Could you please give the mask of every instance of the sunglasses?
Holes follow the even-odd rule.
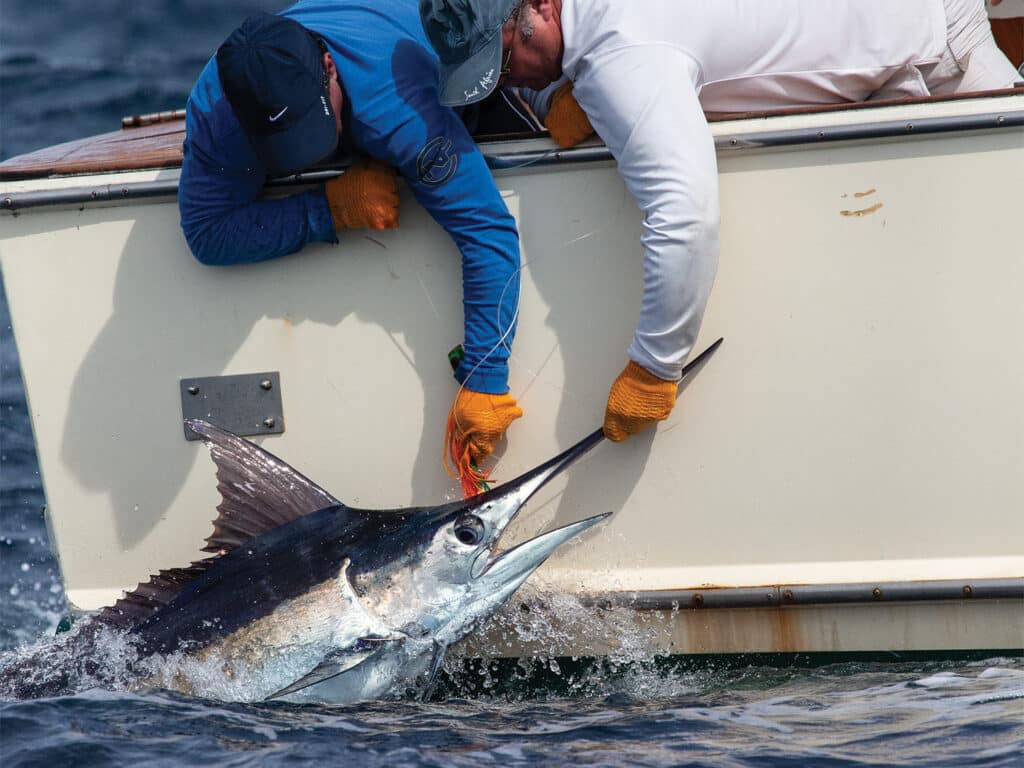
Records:
[[[518,26],[518,20],[522,5],[514,10],[505,23],[513,22],[513,37],[506,52],[504,54],[500,72],[500,77],[505,77],[509,75],[512,52]]]

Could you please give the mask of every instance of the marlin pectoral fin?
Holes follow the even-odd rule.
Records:
[[[359,640],[351,647],[330,652],[314,669],[290,685],[266,697],[265,702],[281,697],[336,677],[374,658],[383,651],[386,644],[402,639],[398,637],[368,636]]]

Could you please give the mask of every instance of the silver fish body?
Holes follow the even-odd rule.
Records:
[[[310,699],[345,703],[429,691],[448,648],[478,627],[560,546],[610,515],[600,514],[541,535],[499,554],[496,543],[524,503],[542,486],[602,439],[599,431],[521,477],[473,499],[431,507],[365,511],[349,507],[257,445],[196,419],[187,424],[203,438],[215,463],[222,502],[205,550],[211,555],[184,568],[161,571],[97,615],[80,637],[94,640],[110,629],[126,635],[138,653],[132,686],[164,687],[222,700]],[[22,675],[25,665],[0,672],[0,687],[18,697],[53,695],[76,690],[76,673],[85,667],[90,681],[107,681],[101,657],[85,650],[75,654],[77,669],[54,669],[48,674]]]

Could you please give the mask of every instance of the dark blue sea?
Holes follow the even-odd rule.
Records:
[[[890,766],[1024,766],[1024,658],[861,660],[814,666],[751,659],[694,666],[668,663],[645,656],[641,630],[631,658],[599,663],[540,660],[523,676],[522,668],[495,664],[446,678],[434,700],[337,707],[281,704],[230,704],[161,691],[145,693],[93,690],[79,695],[25,702],[0,701],[0,765],[259,765],[311,763],[362,766],[586,765],[591,766]],[[257,9],[279,10],[283,2],[227,0],[0,0],[0,159],[83,136],[118,129],[121,116],[180,108],[207,57],[244,16]],[[45,503],[6,301],[0,289],[0,655],[52,636],[66,608],[58,568],[49,550],[43,514]]]

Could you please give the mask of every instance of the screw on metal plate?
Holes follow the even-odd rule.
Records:
[[[183,419],[202,419],[235,434],[245,436],[280,434],[285,430],[280,387],[280,376],[278,372],[260,372],[260,373],[180,379],[180,387]],[[185,440],[199,440],[199,435],[184,426]]]

